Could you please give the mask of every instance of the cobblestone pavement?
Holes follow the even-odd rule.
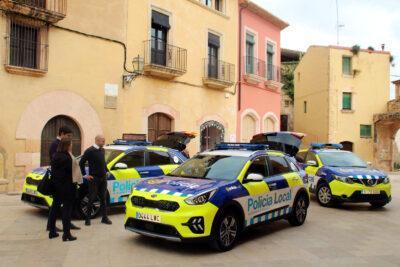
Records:
[[[140,236],[125,230],[123,226],[124,208],[114,208],[110,217],[113,221],[113,226],[107,226],[100,223],[99,219],[94,220],[91,227],[85,227],[82,221],[75,221],[83,230],[73,232],[79,239],[74,242],[62,242],[60,238],[49,240],[45,231],[47,213],[22,203],[19,196],[0,195],[0,266],[192,266],[313,266],[400,266],[400,176],[392,174],[393,200],[386,208],[375,210],[370,208],[368,204],[348,204],[335,208],[322,208],[316,202],[312,201],[306,223],[300,227],[292,227],[284,220],[253,229],[244,235],[234,250],[224,253],[217,253],[204,244],[179,244]]]

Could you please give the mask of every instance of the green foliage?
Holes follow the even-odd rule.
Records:
[[[370,47],[369,45],[368,50],[372,51],[376,50],[371,46]]]
[[[281,82],[284,84],[282,88],[283,91],[290,97],[293,102],[294,100],[294,71],[297,64],[293,66],[286,66],[282,68],[282,78]]]
[[[354,45],[353,47],[352,45],[351,51],[354,55],[358,55],[358,54],[360,50],[360,46],[358,45]]]

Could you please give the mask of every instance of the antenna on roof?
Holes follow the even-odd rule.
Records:
[[[337,45],[339,45],[339,32],[340,28],[344,27],[346,25],[342,24],[339,24],[339,11],[338,0],[336,0],[336,9],[337,21],[336,25],[337,31]]]

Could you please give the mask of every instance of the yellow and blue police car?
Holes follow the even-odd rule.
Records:
[[[131,192],[133,186],[140,178],[157,177],[169,173],[179,165],[188,159],[185,153],[183,152],[190,140],[196,136],[192,133],[182,132],[167,133],[167,134],[152,144],[142,141],[117,140],[111,145],[105,146],[105,158],[109,172],[107,176],[107,183],[108,201],[110,205],[123,205]],[[40,194],[37,190],[38,185],[47,171],[47,167],[41,167],[34,170],[28,174],[24,182],[21,200],[33,206],[41,208],[49,208],[52,203],[52,197]],[[87,181],[84,178],[84,183],[79,186],[75,215],[83,218],[90,212],[91,216],[94,217],[100,212],[100,202],[96,200],[91,211],[87,210],[86,206],[88,199]]]
[[[221,143],[213,150],[202,152],[185,162],[169,174],[161,177],[142,180],[135,185],[126,205],[125,229],[147,236],[180,242],[185,241],[208,241],[221,251],[227,251],[233,247],[241,232],[248,227],[280,219],[286,219],[294,226],[302,225],[306,219],[309,202],[309,195],[305,184],[302,179],[303,173],[294,158],[280,151],[269,150],[262,144]]]
[[[391,186],[389,178],[387,174],[379,170],[368,167],[368,164],[361,159],[355,154],[349,151],[342,150],[343,146],[340,144],[329,144],[313,143],[309,149],[302,150],[297,154],[296,158],[308,174],[309,186],[310,192],[315,194],[319,204],[326,207],[335,204],[345,202],[368,202],[374,207],[382,207],[391,201]]]

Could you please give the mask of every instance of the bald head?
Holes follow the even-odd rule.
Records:
[[[105,143],[105,137],[102,135],[97,135],[95,138],[95,144],[99,146],[100,147],[104,147]]]

